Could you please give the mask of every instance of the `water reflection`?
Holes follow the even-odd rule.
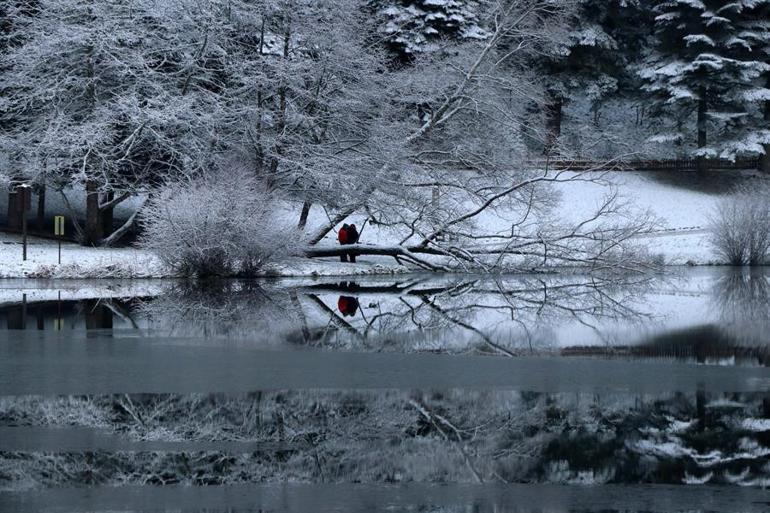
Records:
[[[699,484],[764,487],[770,485],[770,403],[766,394],[729,394],[673,393],[650,396],[627,394],[548,394],[531,392],[447,390],[425,391],[324,391],[282,390],[236,395],[182,395],[160,394],[6,399],[0,402],[0,426],[43,426],[51,429],[66,424],[103,430],[118,447],[147,442],[167,444],[164,448],[138,448],[131,452],[93,452],[78,450],[79,439],[69,440],[65,430],[59,439],[61,449],[52,453],[34,452],[25,439],[24,452],[13,452],[7,440],[0,455],[0,488],[67,486],[79,484],[185,484],[198,485],[296,481],[308,483],[416,483]]]
[[[257,346],[296,345],[339,349],[483,353],[512,356],[527,354],[557,354],[575,356],[642,358],[675,358],[699,363],[767,365],[770,315],[770,277],[766,270],[738,271],[726,269],[692,271],[682,275],[589,277],[580,275],[479,277],[453,276],[416,276],[335,282],[316,279],[245,281],[224,280],[204,283],[168,282],[136,295],[123,295],[119,285],[87,295],[58,299],[55,291],[14,294],[28,296],[25,301],[7,301],[0,305],[0,319],[10,329],[136,329],[166,336],[223,338],[233,343]]]
[[[412,276],[360,278],[355,281],[314,279],[208,282],[130,282],[7,284],[0,292],[0,320],[11,330],[0,344],[0,511],[55,509],[97,511],[152,509],[278,511],[735,511],[764,511],[763,489],[770,485],[770,400],[767,371],[769,356],[770,273],[760,270],[699,269],[665,276]],[[433,353],[494,355],[498,358],[421,354]]]
[[[0,308],[0,324],[4,324],[7,329],[20,330],[30,329],[34,330],[93,329],[111,329],[120,327],[137,328],[132,311],[137,307],[135,300],[120,300],[96,298],[73,301],[60,300],[31,302],[23,300],[18,304],[13,304]]]

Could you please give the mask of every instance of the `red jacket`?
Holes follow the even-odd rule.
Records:
[[[338,232],[338,240],[340,244],[344,245],[348,243],[348,236],[347,229],[343,227]]]

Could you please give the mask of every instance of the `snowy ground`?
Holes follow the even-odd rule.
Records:
[[[694,265],[723,264],[708,243],[708,215],[735,184],[770,179],[754,172],[713,172],[704,178],[692,173],[634,172],[617,172],[611,177],[622,194],[639,210],[649,210],[659,221],[659,227],[655,232],[639,237],[639,243],[647,246],[653,254],[661,254],[669,265],[696,264]],[[22,263],[20,237],[3,233],[0,237],[0,278],[148,278],[171,277],[172,273],[154,255],[132,248],[84,248],[71,243],[63,244],[61,265],[57,264],[57,247],[54,241],[30,237],[27,261]],[[407,273],[407,268],[397,264],[391,258],[366,256],[359,258],[356,264],[338,262],[336,258],[311,260],[295,258],[271,265],[264,271],[267,276],[320,276]],[[567,222],[584,219],[608,192],[606,188],[593,183],[573,182],[559,185],[563,203],[556,215]],[[396,235],[368,224],[362,233],[362,244],[387,244],[396,241]],[[489,215],[478,220],[488,228],[505,228],[505,218]],[[325,223],[326,215],[317,208],[311,211],[310,227]],[[336,232],[331,232],[321,244],[336,244]],[[364,216],[353,216],[352,220],[361,226]]]
[[[134,248],[86,248],[73,243],[62,243],[62,264],[58,265],[58,247],[55,241],[33,237],[28,238],[27,261],[22,261],[21,236],[2,233],[0,237],[0,278],[65,278],[69,279],[104,278],[170,278],[175,276],[154,254]],[[362,257],[354,264],[341,262],[337,259],[315,260],[300,258],[289,258],[279,263],[271,264],[263,271],[266,276],[326,276],[391,274],[409,272],[409,268],[396,264],[393,260],[379,257]]]
[[[154,254],[131,248],[87,248],[71,243],[62,243],[62,263],[58,265],[58,247],[56,241],[32,237],[28,238],[27,261],[22,261],[22,251],[21,236],[2,233],[0,237],[0,278],[154,278],[167,277],[171,274]]]
[[[660,221],[657,230],[649,235],[639,237],[639,242],[647,246],[652,253],[662,255],[666,263],[672,265],[695,264],[699,265],[723,263],[713,250],[708,240],[709,215],[735,184],[760,178],[753,172],[722,174],[713,171],[708,178],[712,182],[705,182],[694,173],[683,173],[690,176],[674,177],[672,173],[658,172],[620,172],[614,174],[613,181],[619,188],[620,193],[639,210],[648,210]],[[594,184],[580,182],[560,185],[563,196],[563,208],[565,217],[577,220],[588,215],[592,209],[601,199],[606,190]]]

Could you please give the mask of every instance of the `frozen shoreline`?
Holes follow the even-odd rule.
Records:
[[[81,263],[61,264],[30,261],[15,264],[4,261],[0,266],[0,280],[11,280],[20,279],[29,280],[62,279],[70,280],[95,279],[177,279],[182,277],[169,270],[152,255],[135,255],[130,259],[121,263],[115,256],[111,258],[84,259]],[[385,276],[429,272],[421,269],[411,268],[394,263],[390,264],[380,261],[361,261],[355,264],[334,262],[329,260],[294,258],[282,264],[270,264],[259,274],[253,278],[327,277]],[[666,263],[664,267],[673,268],[685,266],[725,266],[729,264],[716,262],[695,262],[688,260]],[[580,272],[580,267],[569,268],[569,272]],[[566,268],[553,268],[555,273]],[[460,269],[455,274],[468,274]],[[126,250],[134,253],[139,250]]]
[[[23,262],[19,236],[3,234],[0,240],[0,279],[125,279],[176,278],[180,277],[161,262],[159,258],[147,251],[133,248],[89,248],[70,243],[62,244],[62,264],[58,264],[58,248],[54,241],[29,237],[28,260]],[[364,256],[356,263],[341,262],[330,259],[291,257],[279,263],[268,264],[258,277],[342,277],[376,275],[391,275],[425,271],[398,264],[389,257]],[[700,266],[723,265],[710,251],[705,251],[707,234],[702,230],[677,231],[673,230],[652,233],[638,238],[653,241],[650,250],[654,253],[663,251],[666,266],[696,265]]]

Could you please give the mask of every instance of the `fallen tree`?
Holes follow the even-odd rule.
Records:
[[[428,270],[443,271],[460,269],[490,271],[514,268],[527,270],[556,266],[583,266],[595,270],[639,270],[654,267],[650,257],[633,243],[633,239],[655,227],[655,220],[649,213],[636,211],[620,197],[617,191],[601,172],[546,172],[524,173],[505,185],[498,177],[487,179],[483,188],[476,188],[458,179],[454,184],[444,182],[438,187],[451,188],[444,198],[455,208],[447,209],[438,220],[435,212],[442,207],[423,202],[419,208],[410,209],[406,206],[396,213],[402,217],[388,223],[369,210],[372,223],[391,228],[403,235],[398,243],[385,245],[307,246],[303,253],[310,258],[341,256],[345,254],[391,256],[400,263],[406,262]],[[553,214],[558,206],[549,184],[570,182],[587,182],[608,187],[608,192],[592,213],[577,221],[566,223]],[[478,228],[478,218],[497,215],[500,204],[506,206],[502,217],[494,217],[494,228]]]

